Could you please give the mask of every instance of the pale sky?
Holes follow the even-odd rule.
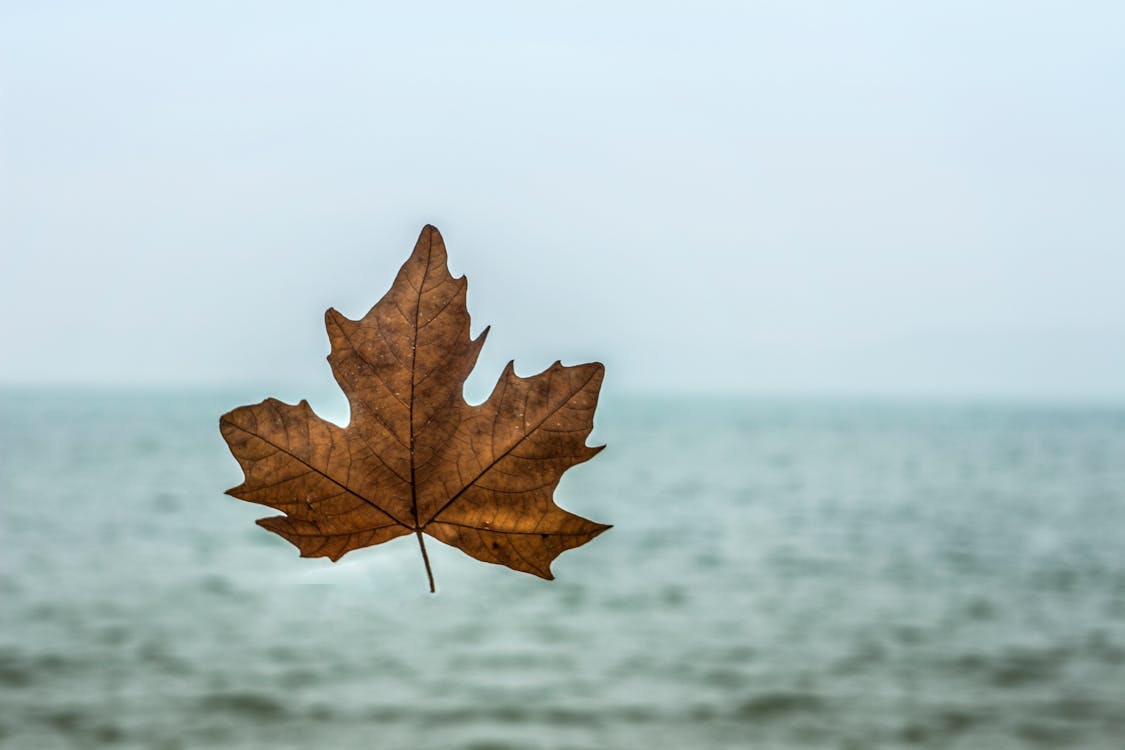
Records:
[[[467,273],[474,330],[493,325],[473,382],[491,383],[509,358],[523,375],[553,362],[604,361],[611,392],[686,391],[1125,397],[1125,4],[1088,2],[452,3],[24,3],[0,2],[0,382],[177,385],[331,385],[322,315],[329,305],[357,318],[383,294],[425,222],[444,233],[454,274]]]

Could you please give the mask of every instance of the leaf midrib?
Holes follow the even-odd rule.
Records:
[[[554,406],[542,419],[529,429],[524,431],[522,436],[496,457],[469,482],[456,493],[420,527],[424,529],[431,523],[436,522],[439,516],[444,512],[469,489],[524,441],[532,435],[552,416],[564,406],[576,395],[586,388],[598,372],[596,367],[588,378],[576,389]]]
[[[312,471],[337,485],[347,492],[376,510],[382,513],[399,525],[412,530],[412,526],[400,520],[396,516],[369,499],[352,489],[342,482],[316,466],[304,460],[288,449],[283,447],[266,437],[235,423],[228,419],[223,419],[224,423],[271,446],[278,451],[289,456],[299,463],[307,467]]]

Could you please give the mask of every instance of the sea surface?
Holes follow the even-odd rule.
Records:
[[[609,449],[567,474],[556,495],[560,505],[615,528],[556,561],[554,583],[479,562],[433,540],[428,544],[439,593],[430,595],[416,542],[411,536],[349,554],[338,563],[300,559],[294,547],[252,523],[272,511],[221,494],[242,477],[217,430],[221,412],[274,394],[294,402],[308,393],[11,389],[0,391],[0,748],[378,748],[384,750],[835,748],[1125,748],[1125,407],[869,400],[603,398],[592,441]],[[321,414],[346,422],[342,397],[326,393],[310,401]]]

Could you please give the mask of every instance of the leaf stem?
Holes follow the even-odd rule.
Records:
[[[418,529],[417,528],[416,533],[419,543],[423,560],[428,578],[430,593],[436,593],[435,583],[429,560],[424,542],[422,530]]]

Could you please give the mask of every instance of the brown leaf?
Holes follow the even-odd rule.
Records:
[[[261,519],[256,523],[292,542],[304,557],[326,556],[334,561],[350,551],[414,533],[418,539],[432,592],[435,588],[423,537],[425,533],[478,559],[552,579],[550,563],[565,550],[582,545],[608,528],[563,510],[553,502],[553,492],[565,470],[592,457],[602,449],[585,446],[604,373],[600,362],[569,367],[557,362],[538,375],[521,379],[509,363],[488,400],[476,407],[465,403],[462,386],[473,368],[488,330],[472,341],[465,299],[467,281],[449,274],[444,243],[436,227],[426,226],[387,294],[361,319],[353,322],[331,308],[324,315],[332,350],[328,358],[336,379],[350,401],[351,423],[343,429],[318,417],[305,400],[293,406],[271,398],[259,404],[236,408],[220,418],[220,430],[245,473],[245,482],[227,492],[240,499],[276,508],[286,515]]]

